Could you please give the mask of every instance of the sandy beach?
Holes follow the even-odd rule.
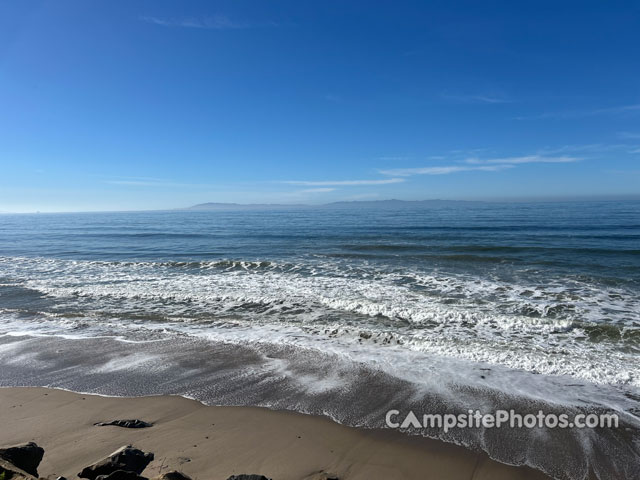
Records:
[[[324,478],[323,473],[335,475],[342,479],[398,479],[471,480],[544,479],[548,477],[529,468],[503,465],[488,458],[486,454],[472,452],[460,447],[433,440],[406,436],[397,432],[345,427],[325,418],[251,407],[211,407],[182,397],[168,396],[129,398],[104,397],[43,388],[0,388],[0,447],[33,440],[46,451],[39,469],[40,476],[54,478],[61,475],[71,479],[85,466],[107,455],[122,445],[131,444],[145,451],[153,452],[156,458],[143,473],[147,478],[169,470],[179,470],[195,479],[224,479],[238,473],[258,473],[277,480]],[[135,418],[154,423],[152,428],[131,429],[112,426],[98,427],[94,423],[123,418]]]

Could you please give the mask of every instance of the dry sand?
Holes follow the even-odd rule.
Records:
[[[277,480],[322,478],[320,471],[333,473],[341,479],[501,480],[514,479],[539,480],[549,478],[529,468],[507,466],[489,459],[485,454],[475,453],[460,447],[433,440],[407,436],[395,431],[358,429],[343,426],[324,418],[259,408],[239,407],[211,407],[182,397],[164,396],[132,398],[103,397],[42,388],[0,388],[0,447],[33,440],[46,450],[39,469],[40,477],[63,475],[72,480],[83,467],[105,456],[122,445],[130,444],[155,454],[155,459],[143,473],[149,477],[163,471],[177,469],[199,480],[224,480],[234,473],[260,473]],[[112,426],[94,427],[95,422],[135,418],[155,423],[152,428],[130,429]]]

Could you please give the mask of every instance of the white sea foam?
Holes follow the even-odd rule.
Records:
[[[640,302],[638,296],[621,288],[605,287],[572,278],[558,278],[543,284],[523,284],[449,273],[412,271],[380,271],[366,265],[356,268],[333,262],[281,265],[271,262],[221,262],[177,263],[68,261],[49,259],[0,259],[3,272],[23,286],[54,298],[58,313],[81,309],[82,319],[51,312],[40,315],[39,333],[52,334],[51,327],[66,335],[115,335],[132,328],[160,331],[166,330],[231,342],[269,342],[334,349],[353,358],[375,363],[390,371],[398,370],[399,359],[407,357],[407,368],[423,354],[503,366],[550,375],[567,375],[587,381],[640,387],[640,368],[635,361],[638,345],[620,349],[620,335],[636,334],[640,320]],[[617,328],[612,337],[590,342],[588,329],[601,325],[606,329]],[[17,334],[18,326],[14,317],[12,326],[0,325],[0,332]],[[365,346],[377,354],[365,356]],[[28,322],[33,328],[34,317]]]
[[[97,373],[114,372],[135,369],[140,369],[156,371],[166,370],[169,365],[163,361],[161,357],[157,355],[141,354],[136,353],[117,358],[112,359],[105,363],[93,369],[93,371]]]

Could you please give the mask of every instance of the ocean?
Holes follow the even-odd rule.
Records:
[[[180,394],[209,404],[254,405],[324,415],[351,426],[383,427],[387,409],[428,413],[513,408],[522,412],[617,412],[622,425],[617,429],[468,429],[411,431],[480,450],[505,463],[529,465],[558,478],[575,480],[591,472],[600,478],[637,478],[640,474],[640,202],[634,201],[525,203],[445,202],[370,206],[346,205],[287,209],[0,215],[0,386],[38,385],[111,395]]]

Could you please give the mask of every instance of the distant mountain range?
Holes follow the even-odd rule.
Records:
[[[437,206],[479,203],[472,201],[444,200],[434,200],[408,201],[392,199],[390,200],[354,201],[342,201],[318,205],[298,204],[249,204],[227,203],[204,203],[185,208],[180,210],[212,211],[210,210],[262,210],[285,209],[307,209],[330,208],[375,208],[379,209],[390,208],[417,207],[433,207]]]

